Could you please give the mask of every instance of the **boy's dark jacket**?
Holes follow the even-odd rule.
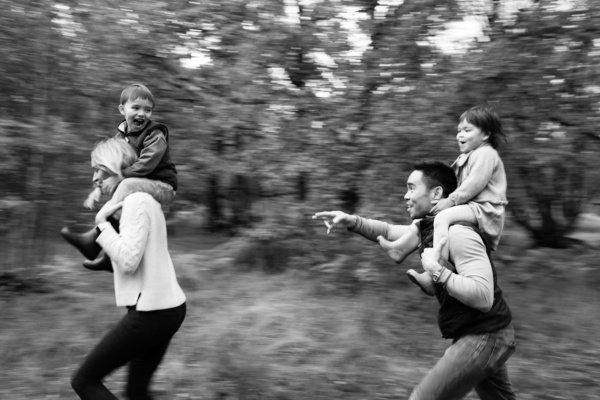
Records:
[[[175,192],[178,186],[176,166],[171,159],[169,151],[168,139],[168,130],[166,126],[151,119],[146,127],[139,131],[132,134],[128,133],[125,121],[119,125],[116,137],[124,138],[134,149],[140,158],[132,165],[122,171],[124,178],[135,177],[144,178],[161,181],[172,186]],[[165,142],[162,141],[160,133],[164,136]]]

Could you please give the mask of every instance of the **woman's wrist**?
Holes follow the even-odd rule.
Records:
[[[105,220],[104,221],[100,221],[97,225],[97,227],[101,232],[109,226],[111,226],[110,222],[109,222]]]

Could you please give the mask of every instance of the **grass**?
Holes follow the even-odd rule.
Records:
[[[187,239],[172,238],[172,254],[181,284],[188,298],[188,314],[153,382],[157,399],[361,399],[404,399],[450,343],[440,338],[435,318],[438,305],[404,278],[404,270],[417,265],[415,257],[398,269],[364,239],[341,236],[323,238],[319,247],[312,250],[317,258],[329,253],[327,262],[309,263],[310,254],[291,255],[279,273],[266,272],[263,264],[242,263],[244,242],[233,240],[223,244],[211,237],[211,244],[200,250]],[[519,399],[600,399],[600,388],[596,376],[600,363],[598,272],[596,267],[598,250],[536,251],[517,247],[523,242],[514,234],[497,264],[503,289],[513,312],[518,344],[517,353],[507,362]],[[115,307],[111,274],[89,272],[79,267],[80,258],[66,247],[49,264],[40,266],[34,275],[44,283],[44,291],[0,292],[3,317],[0,332],[0,399],[76,399],[69,385],[70,376],[89,350],[124,312]],[[124,387],[125,371],[119,370],[106,379],[107,386],[119,395]]]

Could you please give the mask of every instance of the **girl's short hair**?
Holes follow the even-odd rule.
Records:
[[[155,101],[153,96],[150,90],[145,86],[139,83],[135,83],[125,88],[122,92],[120,98],[120,104],[123,105],[128,101],[138,99],[148,100],[152,103],[152,107],[156,106],[155,105]]]
[[[499,145],[501,140],[506,141],[506,135],[504,131],[499,117],[495,111],[490,107],[475,106],[469,109],[462,114],[459,119],[459,123],[465,121],[476,126],[489,136],[488,141],[493,148],[497,148]]]
[[[122,178],[122,170],[133,164],[138,159],[136,152],[125,139],[112,137],[114,138],[105,138],[95,144],[91,154],[91,162],[92,168],[99,168],[112,175],[116,175]]]

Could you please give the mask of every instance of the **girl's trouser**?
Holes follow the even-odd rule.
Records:
[[[478,222],[474,213],[470,207],[466,205],[458,205],[442,211],[435,216],[434,223],[433,246],[436,247],[444,237],[448,238],[450,225],[460,222],[469,222],[477,225]],[[447,245],[442,250],[441,258],[448,259],[449,257],[449,250]]]
[[[410,400],[448,400],[461,399],[473,388],[482,400],[512,400],[516,398],[508,375],[505,363],[514,352],[515,348],[514,330],[512,324],[501,330],[493,333],[474,335],[466,335],[457,340],[448,348],[443,356],[418,385],[410,396]]]
[[[128,398],[132,400],[152,399],[148,390],[152,376],[158,367],[174,334],[178,331],[185,317],[186,311],[186,303],[171,309],[143,312],[130,308],[127,313],[116,326],[103,337],[76,372],[71,381],[73,388],[82,400],[88,399],[92,400],[117,399],[102,383],[103,378],[116,369],[129,362],[129,370],[128,381],[126,390]]]

